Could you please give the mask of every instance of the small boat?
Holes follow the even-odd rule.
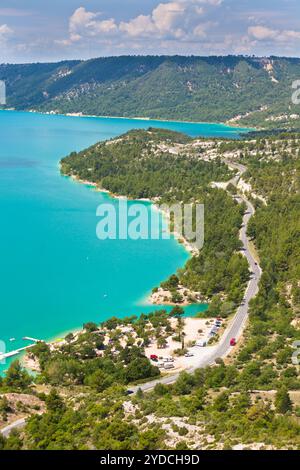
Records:
[[[16,340],[16,338],[10,338],[9,341],[12,342]]]

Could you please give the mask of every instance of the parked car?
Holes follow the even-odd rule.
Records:
[[[169,356],[162,358],[163,362],[167,363],[168,362],[174,362],[174,358],[170,356]]]
[[[236,339],[234,338],[233,337],[230,341],[230,346],[232,346],[232,347],[236,345]]]
[[[196,346],[201,347],[206,347],[207,343],[205,340],[201,340],[197,342],[196,345]]]
[[[151,356],[150,354],[150,359],[153,361],[157,362],[158,360],[158,356],[154,354],[152,354]]]
[[[173,369],[175,367],[173,363],[171,362],[165,362],[164,365],[164,369]]]
[[[186,352],[184,356],[187,357],[193,357],[194,355],[194,354],[190,352]]]
[[[156,366],[159,368],[164,368],[165,363],[161,361],[160,361],[156,363]]]

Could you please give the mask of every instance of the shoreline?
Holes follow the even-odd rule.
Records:
[[[203,339],[207,336],[214,319],[194,316],[185,316],[183,319],[185,336],[185,340],[187,343]],[[169,333],[166,346],[164,349],[165,354],[174,356],[177,369],[187,370],[191,357],[188,360],[183,357],[174,355],[175,350],[178,348],[178,344],[172,340],[172,333]],[[61,347],[65,345],[66,341],[65,337],[68,333],[72,333],[76,342],[86,331],[82,326],[82,328],[65,333],[64,337],[57,340],[53,340],[45,341],[51,352],[59,351]],[[28,350],[22,357],[22,364],[24,368],[35,373],[41,373],[39,359],[36,357]],[[155,341],[144,348],[146,357],[150,358],[151,354],[161,354],[161,349],[157,347],[157,343]],[[174,317],[169,317],[169,320],[175,330],[177,322]],[[120,329],[128,329],[127,325],[123,324]],[[97,325],[99,332],[100,330],[100,324]],[[119,318],[120,322],[122,322],[122,318]],[[108,332],[106,328],[106,337]],[[201,348],[197,351],[201,352]],[[105,344],[109,344],[106,341]]]
[[[60,116],[67,117],[88,118],[105,119],[117,119],[128,120],[161,122],[170,123],[187,124],[212,125],[223,126],[227,128],[232,128],[233,130],[240,129],[242,133],[252,132],[258,129],[255,128],[241,127],[237,125],[232,125],[225,122],[194,121],[180,120],[174,119],[160,118],[140,117],[136,116],[132,117],[119,116],[97,115],[92,115],[80,113],[61,113],[53,111],[43,111],[32,109],[28,110],[6,109],[1,109],[1,111],[21,112],[25,112],[33,114],[48,115]]]
[[[68,175],[61,173],[65,177],[72,179],[73,181],[83,185],[92,187],[96,191],[100,193],[107,194],[114,199],[126,199],[130,201],[144,202],[148,202],[152,205],[153,209],[159,211],[167,222],[169,227],[170,218],[168,213],[162,209],[160,207],[157,201],[151,200],[150,198],[146,198],[134,199],[127,196],[120,195],[112,192],[104,188],[101,188],[97,183],[86,180],[81,179],[75,175]],[[191,256],[195,256],[199,254],[199,250],[193,246],[194,245],[190,242],[183,236],[175,231],[170,233],[177,241],[181,245],[183,245],[186,250]]]
[[[60,173],[65,177],[69,178],[74,182],[85,185],[92,188],[99,193],[107,194],[114,199],[126,199],[132,201],[147,202],[151,204],[153,210],[160,212],[168,227],[169,238],[173,237],[179,245],[182,245],[188,254],[190,259],[195,256],[199,255],[199,250],[184,237],[175,231],[173,232],[170,231],[170,218],[168,212],[163,210],[156,201],[152,200],[149,198],[134,199],[113,193],[106,189],[100,187],[97,183],[81,179],[75,175],[67,175]],[[201,293],[192,292],[188,288],[180,289],[187,292],[187,296],[184,296],[184,301],[180,303],[175,303],[170,300],[165,300],[166,296],[165,292],[161,293],[161,288],[159,284],[158,288],[158,292],[154,293],[152,291],[143,298],[144,305],[150,305],[157,306],[157,305],[173,307],[177,305],[183,307],[187,307],[191,305],[199,303],[199,304],[204,305],[201,301]],[[195,302],[188,301],[187,299],[188,295],[195,298]],[[207,303],[207,299],[203,299],[205,304]]]

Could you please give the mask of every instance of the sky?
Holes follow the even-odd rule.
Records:
[[[94,57],[129,54],[138,55],[150,54],[217,55],[237,54],[265,56],[272,55],[300,57],[300,0],[92,0],[88,1],[74,0],[0,0],[0,63],[8,62],[13,63],[56,61],[66,59],[85,59]]]

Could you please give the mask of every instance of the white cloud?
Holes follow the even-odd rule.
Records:
[[[128,22],[121,22],[119,27],[120,31],[129,35],[130,36],[135,37],[149,35],[153,34],[157,32],[157,30],[150,16],[143,15],[139,15],[139,16],[135,18]]]
[[[85,11],[87,10],[83,7],[79,7],[81,8],[76,9],[71,17],[70,16],[69,23],[69,29],[70,33],[78,34],[80,31],[93,26],[95,22],[95,18],[101,13],[96,13]]]
[[[207,37],[207,35],[206,31],[209,25],[207,24],[200,24],[196,26],[193,31],[193,35],[197,38],[203,38]]]
[[[253,37],[258,40],[273,39],[275,38],[278,32],[275,30],[262,26],[254,26],[248,28],[248,33]]]
[[[0,44],[5,42],[8,38],[13,32],[13,30],[6,24],[2,24],[4,25],[0,25]]]
[[[187,13],[187,4],[184,2],[172,2],[164,4],[160,4],[153,10],[152,15],[152,20],[157,29],[162,33],[167,33],[177,28],[181,24],[182,20],[186,19],[185,16]]]
[[[114,19],[111,18],[111,19],[100,21],[95,22],[94,26],[94,30],[91,35],[95,35],[99,33],[104,33],[109,34],[113,33],[117,31],[117,26]]]
[[[266,41],[266,40],[283,43],[291,41],[300,39],[300,31],[288,30],[279,30],[273,29],[263,26],[253,26],[248,28],[248,32],[250,36],[259,41]]]
[[[118,24],[113,18],[103,20],[99,18],[102,13],[87,11],[83,6],[76,9],[69,20],[69,38],[57,41],[56,43],[67,46],[79,41],[87,37],[94,37],[100,41],[105,40],[105,36],[109,36],[120,42],[131,40],[135,40],[152,37],[155,40],[172,40],[180,39],[184,41],[204,38],[206,35],[206,23],[201,24],[201,20],[205,13],[205,9],[220,6],[223,0],[175,0],[165,3],[159,3],[152,11],[149,15],[140,15],[127,21],[122,21]]]
[[[141,15],[127,22],[120,22],[120,31],[126,33],[130,36],[136,37],[139,36],[147,36],[154,33],[157,37],[161,38],[167,35],[172,35],[176,37],[181,31],[180,25],[187,19],[187,2],[178,1],[176,2],[171,2],[164,4],[160,4],[152,10],[151,15]]]
[[[69,38],[62,40],[57,40],[56,43],[67,46],[79,41],[87,37],[94,37],[100,35],[110,35],[118,31],[114,18],[102,20],[98,19],[102,14],[99,12],[91,12],[87,11],[84,7],[80,7],[74,11],[69,20]]]
[[[288,30],[286,30],[279,33],[278,40],[280,41],[287,42],[291,40],[299,40],[300,38],[300,31]]]
[[[160,3],[155,7],[150,15],[141,15],[127,22],[121,22],[120,27],[120,31],[124,32],[133,37],[142,36],[147,36],[154,33],[158,39],[179,39],[186,39],[194,35],[199,38],[204,36],[204,29],[199,22],[205,13],[205,5],[215,7],[221,5],[222,0],[177,0],[166,3]]]
[[[207,4],[207,5],[218,6],[222,4],[223,2],[223,0],[190,0],[190,3]],[[188,0],[178,0],[181,1],[185,2]]]

